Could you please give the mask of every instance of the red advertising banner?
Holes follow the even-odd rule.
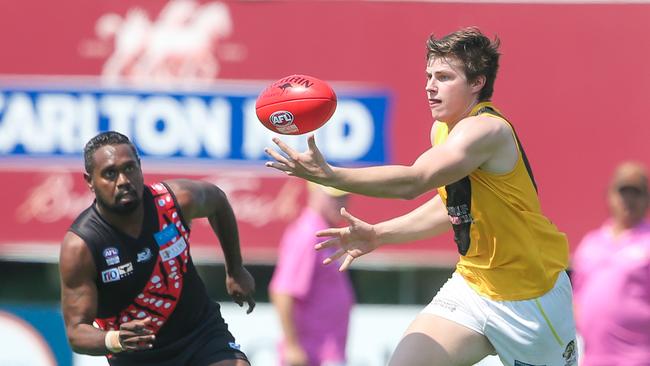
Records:
[[[7,209],[4,214],[10,225],[3,225],[3,237],[0,243],[0,253],[6,257],[22,258],[57,257],[58,246],[69,226],[79,213],[91,204],[94,197],[86,185],[80,170],[61,165],[40,169],[0,171],[0,179],[13,183],[1,191],[0,198]],[[202,179],[216,184],[226,192],[237,216],[245,254],[253,260],[270,260],[275,252],[274,242],[281,234],[283,229],[298,213],[304,202],[304,185],[296,180],[289,180],[276,176],[268,176],[235,170],[205,173],[197,172],[174,174],[174,178]],[[218,241],[207,222],[205,219],[193,222],[192,233],[193,250],[204,260],[214,260],[221,257]],[[145,175],[147,184],[169,179],[169,174],[154,173]]]
[[[0,168],[0,180],[10,183],[0,193],[0,201],[4,203],[3,218],[3,235],[0,239],[0,257],[18,260],[57,260],[59,244],[68,228],[77,215],[91,204],[94,197],[86,185],[80,168],[71,167],[65,164],[54,164],[45,168],[23,167],[6,170]],[[235,169],[205,169],[183,167],[183,173],[168,166],[162,168],[158,166],[148,167],[145,161],[145,170],[153,173],[144,175],[147,184],[173,178],[200,179],[214,183],[226,193],[237,217],[243,254],[247,262],[269,263],[275,260],[277,245],[284,229],[299,213],[306,201],[306,186],[301,180],[285,178],[281,175],[270,174],[265,170],[260,171]],[[194,220],[192,227],[192,249],[198,262],[211,262],[223,260],[219,244],[206,219]],[[369,262],[375,264],[399,258],[411,264],[441,265],[450,263],[455,256],[442,248],[437,248],[439,252],[437,258],[424,259],[420,256],[424,250],[430,255],[437,252],[430,246],[419,248],[417,244],[410,244],[404,253],[389,249],[386,254],[379,254]],[[358,196],[351,200],[350,210],[355,211],[364,204]],[[359,211],[369,211],[371,207],[365,207]]]
[[[384,90],[390,97],[381,134],[385,152],[380,163],[409,164],[430,145],[429,132],[431,121],[424,90],[425,42],[429,34],[443,35],[465,26],[479,26],[486,35],[500,37],[502,58],[493,101],[515,126],[529,157],[538,185],[544,211],[559,228],[568,234],[573,250],[586,231],[599,225],[607,216],[605,195],[608,179],[616,164],[630,158],[650,165],[650,124],[644,122],[650,82],[647,66],[650,62],[650,4],[584,3],[393,2],[355,1],[197,1],[127,0],[105,2],[78,0],[60,2],[23,0],[0,4],[0,42],[3,46],[0,74],[5,76],[0,82],[0,166],[3,236],[0,240],[0,255],[20,256],[29,248],[51,257],[70,222],[90,201],[79,171],[82,166],[56,165],[67,146],[78,155],[81,147],[59,127],[49,128],[44,117],[31,124],[15,122],[30,97],[38,107],[38,97],[7,91],[8,80],[28,80],[35,85],[56,79],[62,92],[81,79],[121,92],[124,84],[145,90],[163,87],[178,93],[214,85],[237,92],[294,73],[310,74],[351,90],[361,85]],[[229,194],[239,218],[243,249],[254,260],[273,261],[280,233],[302,205],[303,183],[264,168],[261,160],[240,165],[221,165],[218,160],[206,171],[184,169],[160,159],[153,171],[144,165],[147,181],[175,177],[205,178],[222,186]],[[385,249],[367,261],[430,265],[451,264],[457,256],[454,243],[447,237]],[[405,213],[430,198],[431,194],[413,201],[386,200],[354,197],[349,211],[371,223]],[[216,242],[204,226],[198,224],[193,237],[204,258],[219,258]],[[329,140],[329,156],[350,152]],[[248,135],[233,135],[232,141],[248,147]],[[124,120],[122,125],[137,132],[135,120]],[[79,104],[80,117],[95,100]],[[36,158],[48,167],[46,171],[29,162]],[[247,121],[244,113],[232,121]],[[236,107],[237,96],[227,100]],[[368,109],[376,104],[363,100]],[[40,135],[57,136],[50,141]]]

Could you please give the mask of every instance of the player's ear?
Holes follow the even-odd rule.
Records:
[[[471,86],[473,92],[478,93],[485,86],[486,82],[486,77],[483,75],[478,75],[474,80],[470,82],[470,86]]]
[[[94,189],[92,185],[92,179],[89,173],[83,173],[84,179],[88,187],[91,192],[94,192]]]

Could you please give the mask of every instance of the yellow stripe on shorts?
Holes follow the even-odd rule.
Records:
[[[538,299],[534,299],[537,306],[539,310],[546,322],[552,332],[554,336],[554,337],[560,346],[563,347],[564,345],[560,337],[554,328],[546,314],[543,309]]]

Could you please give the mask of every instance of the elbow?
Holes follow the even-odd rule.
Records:
[[[81,346],[76,337],[72,336],[68,336],[68,342],[73,352],[79,354],[87,354],[87,352],[85,348]]]
[[[95,355],[92,351],[88,349],[88,348],[83,336],[76,334],[74,330],[69,330],[67,333],[67,339],[69,344],[72,351],[78,354]]]

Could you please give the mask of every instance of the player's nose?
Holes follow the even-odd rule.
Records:
[[[119,187],[127,185],[130,186],[131,184],[130,180],[128,176],[128,175],[123,172],[121,172],[118,174],[117,181],[117,186]]]
[[[430,94],[435,94],[437,91],[437,87],[435,83],[435,81],[433,78],[426,81],[425,90]]]

